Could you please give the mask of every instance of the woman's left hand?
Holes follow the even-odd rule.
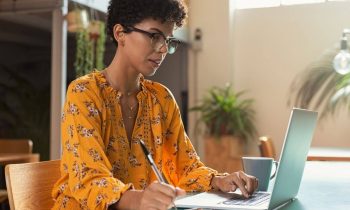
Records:
[[[227,192],[232,192],[239,188],[242,193],[243,197],[249,198],[257,188],[258,186],[258,180],[256,177],[248,175],[241,171],[237,172],[235,172],[226,176],[217,176],[213,177],[211,184],[211,186],[215,189],[222,190],[220,191]]]

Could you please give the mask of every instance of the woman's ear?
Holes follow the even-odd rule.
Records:
[[[123,26],[119,24],[116,24],[113,28],[114,36],[114,38],[117,42],[119,47],[120,46],[124,46],[125,39],[125,35]]]

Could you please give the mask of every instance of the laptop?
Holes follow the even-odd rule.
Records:
[[[300,185],[308,152],[313,136],[317,121],[317,112],[297,108],[293,108],[290,117],[288,127],[286,133],[282,151],[277,170],[274,184],[272,188],[272,192],[265,192],[259,191],[254,193],[250,199],[243,199],[239,192],[231,192],[227,193],[221,192],[205,192],[180,198],[178,198],[175,202],[176,207],[185,208],[200,208],[223,209],[251,209],[268,210],[283,206],[294,200],[299,190]]]

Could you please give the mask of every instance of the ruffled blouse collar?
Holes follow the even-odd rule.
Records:
[[[107,80],[105,76],[102,72],[103,71],[94,71],[95,76],[100,80],[100,85],[102,86],[110,92],[114,93],[117,97],[119,99],[123,94],[120,90],[116,89],[113,87],[111,85]],[[142,95],[146,95],[148,91],[145,85],[145,79],[143,75],[141,75],[139,81],[141,92],[140,90],[137,94],[137,98],[138,98]]]

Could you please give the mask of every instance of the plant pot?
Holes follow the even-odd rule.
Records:
[[[72,33],[77,31],[83,29],[87,28],[89,24],[89,20],[87,11],[86,10],[82,10],[76,9],[74,10],[69,12],[66,16],[68,28],[68,31]]]
[[[92,21],[89,23],[88,30],[90,34],[90,35],[97,36],[97,38],[100,34],[101,29],[100,31],[101,25],[102,23],[99,21]]]
[[[205,158],[204,162],[207,166],[219,171],[220,172],[227,172],[231,173],[237,171],[242,170],[242,165],[241,158],[244,153],[244,149],[245,145],[242,139],[234,136],[224,136],[216,138],[211,136],[204,137],[205,145]]]

